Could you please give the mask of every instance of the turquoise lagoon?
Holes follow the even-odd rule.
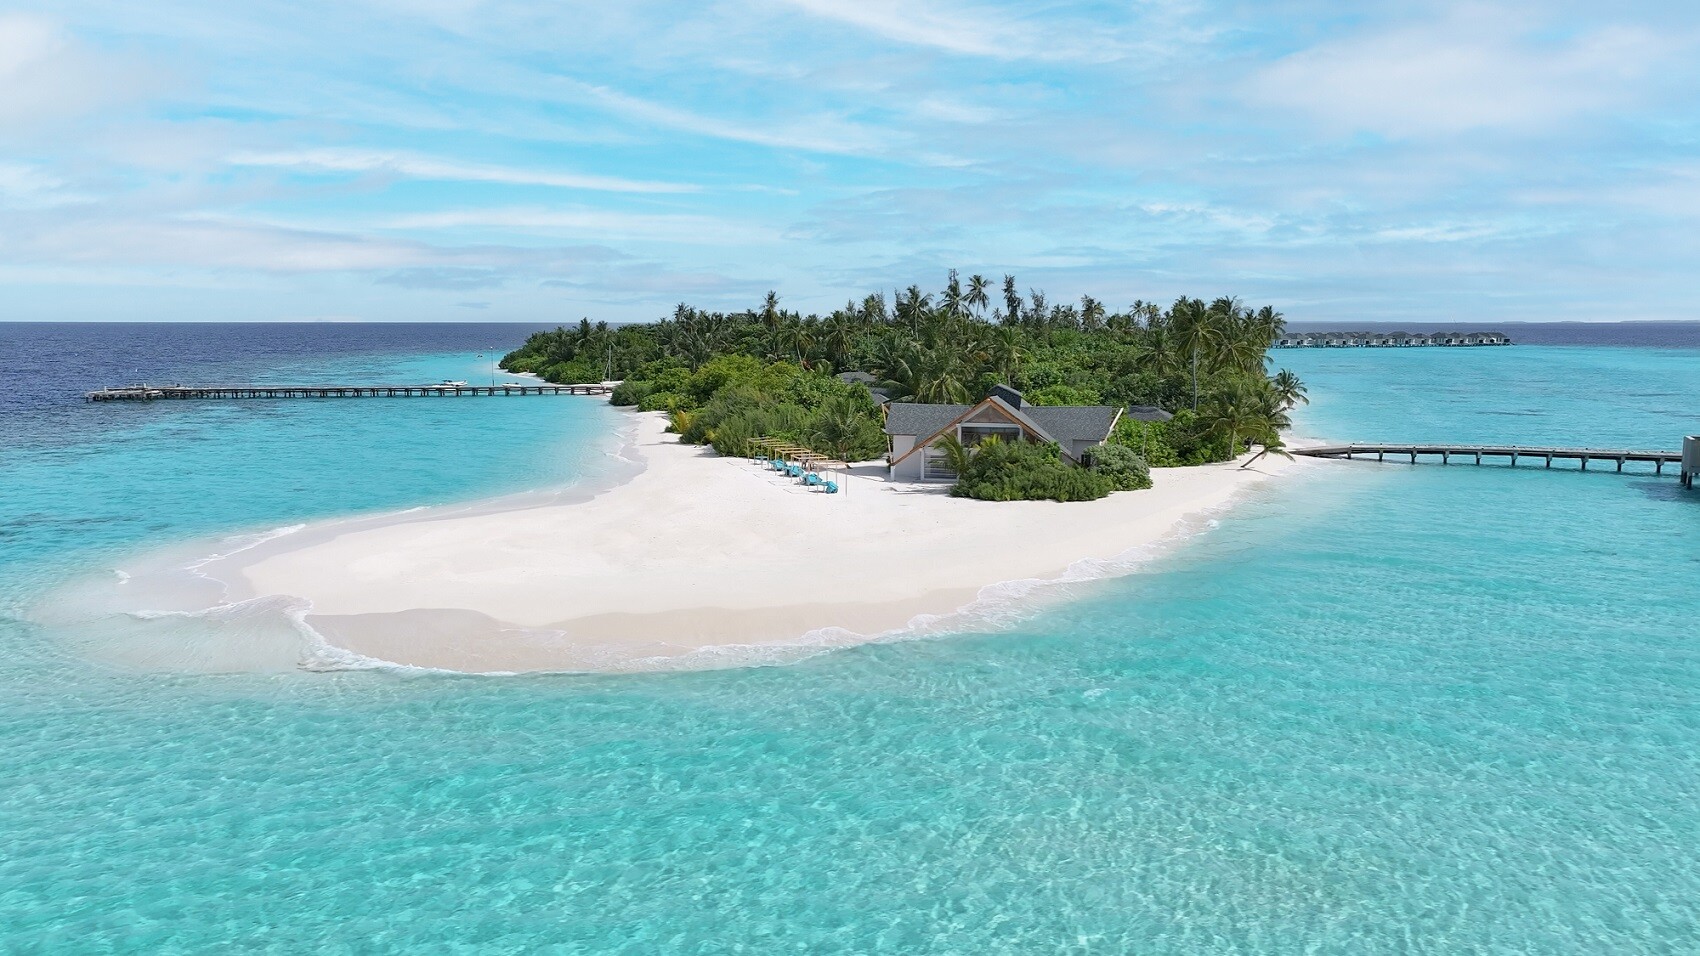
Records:
[[[842,650],[788,666],[650,676],[482,678],[386,671],[198,675],[132,672],[84,659],[31,619],[43,594],[66,575],[102,573],[138,550],[332,516],[459,501],[608,476],[614,413],[587,401],[424,407],[403,402],[87,409],[50,399],[7,418],[29,422],[0,465],[0,950],[27,952],[383,951],[709,953],[1694,952],[1700,945],[1700,504],[1668,478],[1470,466],[1324,465],[1270,486],[1137,574],[1081,587],[1072,600],[995,631]],[[1700,350],[1524,346],[1500,350],[1281,352],[1316,395],[1300,431],[1341,439],[1443,439],[1669,446],[1700,417]],[[250,373],[472,378],[468,354],[342,343],[332,359],[252,356]]]

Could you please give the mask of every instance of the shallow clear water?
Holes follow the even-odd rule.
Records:
[[[782,667],[635,677],[468,678],[371,672],[193,677],[130,674],[81,661],[27,623],[0,623],[0,949],[199,952],[215,949],[524,952],[1657,952],[1700,950],[1700,500],[1665,477],[1342,462],[1312,481],[1278,483],[1145,573],[1104,583],[1005,632],[857,648]],[[1700,418],[1700,351],[1519,349],[1282,354],[1318,397],[1303,429],[1336,438],[1437,438],[1671,445],[1682,408]],[[513,473],[443,450],[470,446],[479,427],[451,418],[404,439],[371,417],[405,405],[365,402],[361,423],[220,430],[219,447],[238,460],[270,455],[271,428],[299,429],[295,447],[347,465],[350,485],[377,465],[351,456],[374,444],[441,465],[417,498],[314,482],[282,501],[254,497],[226,516],[222,495],[147,491],[142,522],[92,523],[86,543],[69,518],[134,512],[68,505],[125,494],[120,473],[184,457],[205,411],[161,409],[149,437],[77,436],[67,454],[120,456],[132,469],[81,468],[31,498],[44,523],[18,526],[11,493],[0,496],[7,588],[31,593],[41,557],[56,569],[96,566],[142,541],[509,489]],[[548,414],[479,449],[510,465],[538,453],[505,445],[531,429],[566,449],[601,426],[591,405],[548,401]],[[41,488],[56,462],[33,443],[0,466],[0,477]],[[178,479],[207,490],[236,484],[190,471]],[[255,482],[290,470],[270,462],[248,473]],[[280,418],[330,414],[292,402]]]

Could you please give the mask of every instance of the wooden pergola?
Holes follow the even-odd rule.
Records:
[[[751,447],[770,456],[792,461],[810,470],[819,470],[823,468],[848,469],[848,464],[817,452],[784,439],[765,436],[760,436],[749,441]]]

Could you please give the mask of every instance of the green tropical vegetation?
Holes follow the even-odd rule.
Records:
[[[950,492],[954,496],[996,501],[1032,500],[1075,501],[1091,500],[1104,497],[1117,489],[1116,479],[1095,469],[1075,467],[1064,463],[1056,444],[1000,440],[994,437],[981,442],[971,451],[962,448],[961,458],[956,457],[959,444],[950,438],[952,461],[958,464],[958,478]]]
[[[1289,409],[1307,399],[1303,384],[1288,370],[1269,375],[1266,352],[1284,330],[1284,319],[1273,307],[1250,308],[1226,296],[1209,301],[1184,297],[1165,307],[1139,300],[1117,312],[1089,295],[1074,303],[1050,303],[1042,291],[1020,292],[1014,276],[1004,276],[999,296],[987,278],[950,272],[944,290],[930,294],[914,285],[889,297],[878,291],[823,316],[788,311],[771,291],[758,306],[738,313],[711,312],[680,304],[669,317],[652,323],[614,326],[588,321],[535,334],[501,361],[504,368],[564,383],[624,380],[611,397],[615,404],[668,412],[681,438],[737,455],[759,434],[781,437],[844,460],[875,458],[885,451],[879,407],[863,385],[838,381],[835,372],[867,372],[894,402],[971,403],[1000,383],[1019,389],[1033,405],[1155,406],[1174,414],[1170,421],[1146,423],[1124,416],[1110,440],[1130,455],[1109,452],[1095,469],[1078,469],[1045,455],[1043,448],[978,447],[967,458],[991,455],[980,466],[960,469],[959,491],[977,498],[1020,494],[1068,501],[1100,488],[1139,487],[1132,475],[1161,467],[1231,460],[1255,444],[1278,452]]]

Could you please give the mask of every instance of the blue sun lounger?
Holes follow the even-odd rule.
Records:
[[[839,489],[837,483],[831,480],[826,480],[821,483],[822,490],[828,494],[833,494],[837,493]]]

